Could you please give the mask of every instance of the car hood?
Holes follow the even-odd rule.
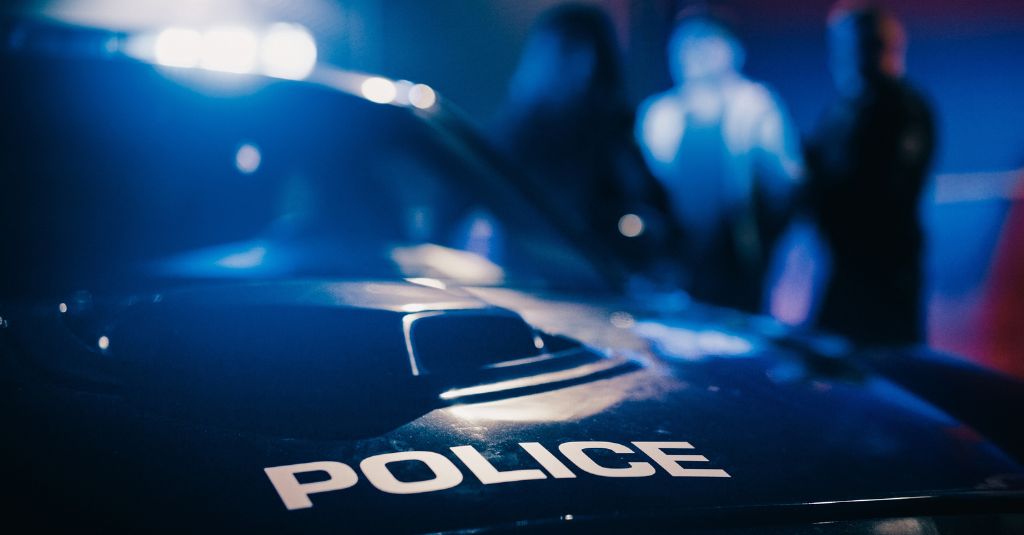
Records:
[[[1020,498],[1024,468],[975,429],[861,364],[841,340],[809,335],[800,337],[769,320],[690,304],[681,296],[663,295],[644,300],[568,296],[495,288],[450,288],[441,281],[419,280],[414,283],[308,282],[200,288],[125,300],[94,322],[71,323],[75,302],[6,309],[4,403],[16,433],[4,446],[25,510],[56,510],[85,519],[124,524],[433,531],[633,518],[712,519],[753,523],[778,511],[828,520],[839,506],[892,515],[911,503],[941,508],[958,499]],[[429,333],[438,347],[428,372],[409,378],[403,363],[387,361],[386,352],[412,351],[407,317],[425,312],[462,314]],[[111,388],[85,388],[47,367],[86,346],[92,359],[105,360]],[[486,375],[510,360],[499,334],[526,326],[537,339],[538,354],[514,360],[540,382],[513,375]],[[444,355],[465,345],[503,357],[474,363],[487,374],[442,374]],[[216,338],[244,348],[241,366],[219,358],[227,349],[203,353]],[[233,390],[202,379],[219,373],[260,388]],[[545,343],[574,356],[557,367],[546,360]],[[357,367],[307,366],[310,351],[321,360],[364,363]],[[189,354],[202,354],[203,376],[188,375]],[[272,419],[315,422],[314,428],[273,424]],[[153,372],[145,362],[179,362]],[[100,332],[109,338],[102,349],[90,346]],[[74,350],[62,337],[86,340]],[[279,391],[302,391],[297,397],[276,397]],[[228,323],[210,307],[237,318]],[[259,359],[274,354],[273,368]]]

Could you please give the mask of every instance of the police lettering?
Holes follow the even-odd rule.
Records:
[[[623,478],[648,477],[657,474],[657,466],[673,477],[730,478],[729,474],[722,469],[685,467],[681,463],[705,463],[709,460],[702,455],[669,453],[673,450],[693,450],[689,442],[631,442],[635,449],[618,443],[597,441],[579,441],[560,444],[557,450],[580,472],[600,477]],[[431,451],[406,451],[380,454],[363,459],[359,464],[360,471],[372,486],[387,494],[414,494],[444,490],[459,485],[464,477],[462,470],[446,456]],[[357,484],[359,478],[355,470],[347,464],[335,461],[321,461],[264,468],[264,471],[287,509],[292,510],[314,507],[310,495],[347,489]],[[533,466],[501,471],[473,446],[454,446],[449,449],[477,480],[486,485],[552,478],[577,478],[576,472],[549,450],[535,441],[518,444],[537,463]],[[400,481],[391,471],[390,466],[408,462],[421,463],[432,476],[418,481]],[[298,474],[319,474],[316,481],[301,483]],[[608,463],[608,452],[621,459],[615,463]],[[600,456],[589,453],[599,450],[606,452]],[[641,453],[654,462],[642,461]]]

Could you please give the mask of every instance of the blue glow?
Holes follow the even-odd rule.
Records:
[[[295,248],[278,242],[261,240],[244,241],[198,249],[163,259],[151,265],[153,271],[164,276],[179,277],[244,278],[256,276],[269,277],[290,273],[296,268],[296,258],[302,253]]]
[[[492,214],[485,210],[475,210],[466,216],[465,220],[458,226],[454,244],[456,248],[472,253],[500,265],[503,260],[503,253],[505,245],[504,239],[504,233],[499,221]]]

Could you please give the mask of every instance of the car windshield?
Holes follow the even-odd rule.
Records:
[[[7,53],[1,57],[3,122],[0,126],[0,259],[0,292],[6,296],[102,288],[140,288],[158,282],[225,278],[262,279],[286,277],[391,278],[427,277],[479,285],[524,285],[556,288],[603,287],[608,281],[499,171],[481,147],[443,121],[440,105],[428,110],[381,104],[314,84],[160,68],[122,59],[71,58]]]

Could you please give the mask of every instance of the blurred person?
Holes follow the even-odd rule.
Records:
[[[699,300],[759,312],[762,307],[763,283],[774,243],[783,227],[803,174],[798,138],[783,104],[768,88],[743,76],[744,49],[736,36],[722,21],[702,13],[684,17],[674,30],[668,45],[669,67],[676,87],[651,97],[642,104],[636,134],[651,170],[669,193],[674,218],[682,231],[687,290]]]
[[[934,149],[933,117],[924,99],[904,81],[905,31],[894,15],[880,8],[842,1],[834,7],[828,18],[829,63],[840,97],[827,111],[806,153],[811,176],[809,191],[812,211],[832,256],[832,274],[826,285],[817,324],[866,344],[918,343],[923,337],[921,302],[923,233],[918,216],[918,204]]]
[[[534,189],[541,192],[573,234],[602,242],[631,272],[671,279],[671,263],[662,257],[672,236],[665,195],[648,171],[632,136],[634,113],[626,95],[619,52],[610,20],[598,7],[568,4],[548,11],[532,29],[510,85],[507,100],[499,115],[494,138],[498,146],[521,168]]]

